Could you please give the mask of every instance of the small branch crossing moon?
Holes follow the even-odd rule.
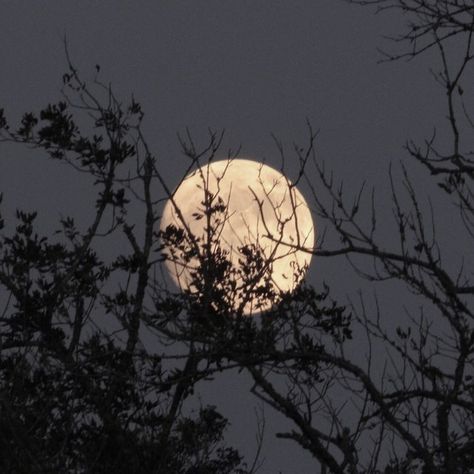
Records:
[[[197,291],[198,285],[194,283],[196,270],[200,265],[201,273],[206,261],[219,251],[231,262],[233,270],[228,277],[236,281],[229,286],[219,281],[210,281],[211,285],[237,289],[238,296],[229,295],[230,304],[237,310],[240,306],[244,314],[252,314],[267,310],[278,300],[282,292],[291,292],[301,280],[310,262],[315,239],[315,229],[309,208],[302,194],[282,173],[266,165],[246,158],[211,162],[188,175],[181,183],[165,205],[160,226],[162,235],[171,229],[176,230],[189,248],[189,252],[179,251],[178,246],[164,250],[166,257],[165,265],[173,281],[181,290]],[[276,297],[259,300],[255,289],[266,285]],[[250,250],[263,257],[261,261],[254,255],[254,263],[260,262],[260,268],[248,268]],[[253,270],[253,279],[247,278]]]

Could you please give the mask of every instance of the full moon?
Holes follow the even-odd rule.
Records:
[[[231,282],[224,282],[222,277],[210,282],[213,286],[235,294],[227,296],[230,306],[246,315],[255,314],[269,309],[283,293],[293,291],[303,277],[311,259],[311,251],[314,247],[315,231],[310,211],[302,194],[283,174],[267,165],[249,159],[234,159],[211,162],[188,175],[177,188],[165,205],[160,225],[162,239],[172,231],[182,240],[174,239],[167,249],[164,244],[165,265],[172,279],[180,289],[195,292],[201,287],[196,280],[197,270],[210,255],[223,255],[232,270],[226,273]]]

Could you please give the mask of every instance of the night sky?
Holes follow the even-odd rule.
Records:
[[[317,155],[346,183],[348,191],[354,191],[365,181],[376,188],[380,215],[392,213],[386,189],[389,164],[407,158],[403,146],[408,138],[423,139],[443,117],[444,97],[427,70],[437,62],[431,52],[416,61],[377,64],[382,57],[377,48],[394,48],[383,36],[399,33],[404,21],[394,12],[375,16],[373,10],[334,0],[292,1],[197,0],[141,1],[0,1],[0,34],[1,44],[0,105],[11,119],[17,120],[23,112],[36,110],[60,98],[61,76],[67,69],[62,38],[67,37],[72,60],[85,80],[94,78],[96,64],[100,64],[102,80],[111,82],[117,94],[127,100],[133,93],[145,112],[144,133],[171,188],[177,184],[188,164],[176,136],[188,127],[197,143],[206,144],[208,129],[226,129],[222,158],[228,149],[242,148],[241,156],[264,161],[278,169],[281,162],[271,134],[283,142],[287,151],[286,168],[290,178],[296,170],[292,152],[293,141],[305,146],[307,137],[306,119],[318,130]],[[68,213],[85,218],[89,204],[86,188],[71,171],[21,148],[1,145],[0,186],[4,194],[6,217],[12,216],[15,208],[37,209],[44,229],[52,231],[60,215]],[[201,390],[202,401],[216,403],[233,424],[228,439],[250,457],[254,454],[257,401],[248,395],[248,383],[233,374],[228,374]],[[267,417],[262,473],[316,473],[317,463],[288,441],[276,440],[271,431],[285,425],[265,407]],[[343,261],[315,258],[307,278],[318,288],[325,280],[342,299],[355,294],[362,284],[347,270]],[[393,292],[385,296],[392,311],[399,295]],[[419,187],[430,186],[422,181],[430,178],[414,170]]]

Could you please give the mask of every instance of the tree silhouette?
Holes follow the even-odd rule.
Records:
[[[2,234],[0,280],[5,303],[0,322],[0,401],[0,464],[2,472],[99,472],[248,473],[237,451],[224,445],[223,435],[228,423],[213,406],[202,406],[197,413],[185,416],[182,412],[183,401],[189,396],[198,374],[188,379],[187,370],[165,369],[161,356],[138,346],[140,322],[145,314],[146,293],[150,287],[150,273],[156,253],[156,233],[153,228],[158,218],[151,197],[154,160],[149,154],[139,155],[141,108],[134,100],[124,110],[108,87],[94,83],[105,96],[106,105],[101,104],[71,65],[64,77],[64,100],[47,106],[37,115],[26,113],[14,131],[1,114],[2,139],[43,150],[54,160],[65,162],[91,178],[97,197],[89,226],[81,231],[71,216],[61,218],[59,230],[51,237],[41,236],[35,226],[36,213],[17,211],[18,223],[12,232]],[[132,225],[127,224],[129,193],[145,206],[143,244],[139,242]],[[106,262],[100,255],[104,242],[114,242],[119,233],[128,239],[131,250]],[[74,113],[80,110],[92,120],[96,134],[85,136],[76,124]],[[97,324],[98,316],[119,322],[123,331],[113,332]],[[130,170],[130,164],[138,170],[133,177],[121,178],[120,173]],[[165,314],[172,315],[175,309],[169,305]],[[141,187],[139,192],[133,187],[137,182]]]
[[[270,284],[272,266],[257,243],[239,247],[239,266],[219,244],[219,230],[227,218],[226,200],[209,192],[203,179],[203,194],[195,218],[208,220],[204,235],[192,235],[184,220],[159,231],[160,199],[174,196],[142,134],[142,107],[133,99],[125,106],[98,77],[91,83],[84,82],[70,61],[64,80],[63,101],[46,106],[39,114],[26,113],[15,129],[0,113],[1,140],[35,148],[89,176],[97,196],[88,227],[80,229],[72,216],[62,217],[58,233],[46,238],[37,231],[35,213],[18,211],[16,229],[2,231],[0,277],[6,302],[0,321],[0,434],[1,466],[4,472],[146,472],[207,473],[256,472],[258,460],[248,467],[236,450],[225,445],[226,420],[210,405],[188,417],[185,409],[197,382],[202,383],[224,371],[237,368],[252,378],[254,396],[289,420],[294,428],[275,436],[292,440],[315,457],[315,469],[328,473],[474,473],[474,348],[472,254],[467,246],[464,261],[458,265],[449,259],[450,250],[437,235],[437,203],[449,203],[455,211],[450,217],[458,240],[471,243],[474,233],[473,176],[469,82],[474,5],[466,1],[353,0],[360,4],[374,4],[381,9],[400,8],[408,19],[408,31],[395,40],[410,49],[387,55],[388,60],[419,56],[428,50],[438,50],[442,70],[435,76],[446,92],[449,139],[432,136],[421,145],[408,141],[407,153],[430,172],[438,187],[438,194],[425,201],[410,176],[411,164],[402,164],[400,179],[392,168],[390,174],[393,222],[397,230],[395,239],[386,239],[375,195],[362,189],[353,200],[315,154],[317,134],[308,126],[308,144],[295,147],[293,159],[300,165],[295,184],[304,183],[310,192],[321,235],[315,250],[286,241],[289,250],[312,252],[317,258],[345,258],[363,282],[381,285],[402,282],[416,306],[393,328],[392,309],[362,293],[359,302],[336,302],[326,284],[319,291],[303,281],[292,293],[276,292]],[[188,135],[180,141],[190,164],[183,174],[215,159],[221,147],[222,135],[211,131],[208,144],[199,148]],[[191,267],[192,284],[180,292],[166,287],[160,272],[164,259]],[[248,318],[242,308],[248,300],[276,302],[271,309]],[[125,237],[130,250],[110,258],[104,250]],[[156,350],[147,349],[139,340],[145,330],[154,337]],[[78,124],[91,119],[93,132],[87,135]],[[138,203],[142,209],[141,223],[132,209]],[[276,142],[284,159],[283,146]]]

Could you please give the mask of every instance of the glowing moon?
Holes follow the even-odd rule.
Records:
[[[267,264],[262,266],[252,284],[254,288],[266,284],[275,293],[275,298],[259,301],[253,296],[244,301],[245,293],[230,300],[234,309],[240,308],[245,315],[270,309],[281,292],[291,292],[302,279],[311,259],[311,254],[300,249],[313,249],[315,233],[312,217],[305,199],[295,186],[280,172],[264,164],[245,159],[214,161],[193,172],[183,180],[165,206],[159,230],[165,232],[167,228],[179,229],[187,236],[191,235],[190,245],[198,243],[198,256],[186,261],[176,249],[165,249],[167,270],[179,288],[197,292],[193,286],[191,273],[210,249],[204,245],[210,238],[208,230],[212,226],[215,239],[235,270],[231,277],[237,280],[231,288],[243,288],[245,277],[249,272],[242,262],[252,260],[253,256],[245,252],[246,247],[258,248]],[[244,287],[248,294],[252,294],[247,280]],[[215,210],[206,214],[205,207]],[[223,285],[218,281],[213,281],[212,285]]]

